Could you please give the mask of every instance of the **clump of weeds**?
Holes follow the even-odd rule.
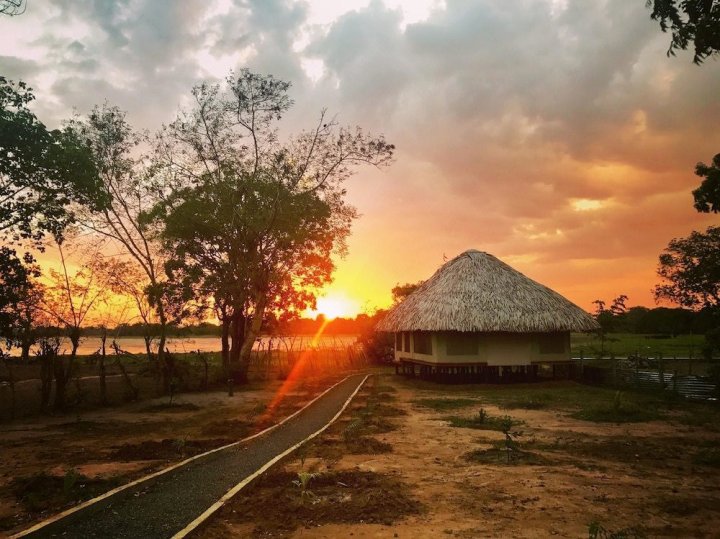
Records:
[[[444,420],[448,422],[451,427],[479,429],[480,430],[493,430],[502,432],[506,427],[509,421],[510,427],[522,424],[521,421],[513,419],[509,416],[498,417],[490,416],[483,407],[475,415],[470,417],[452,416],[445,417]]]
[[[617,530],[608,529],[598,522],[593,520],[588,527],[588,535],[589,539],[645,539],[646,536],[639,530],[635,528],[625,528]]]
[[[309,487],[312,480],[318,477],[321,474],[305,471],[301,471],[297,473],[297,479],[293,480],[293,484],[299,488],[301,504],[304,504],[308,500],[316,498],[315,494]]]

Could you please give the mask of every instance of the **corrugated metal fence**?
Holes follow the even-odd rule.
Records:
[[[574,369],[574,377],[580,381],[592,384],[632,387],[649,390],[660,389],[672,391],[691,399],[708,400],[717,400],[717,386],[706,377],[693,375],[680,375],[673,372],[664,372],[659,369],[655,370],[640,367],[628,360],[618,361],[610,367],[586,366],[577,361]]]

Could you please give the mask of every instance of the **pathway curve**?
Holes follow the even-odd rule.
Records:
[[[109,538],[169,538],[179,532],[216,502],[233,487],[254,473],[275,457],[325,427],[339,412],[365,379],[365,375],[353,375],[339,383],[295,416],[276,428],[258,437],[201,457],[155,478],[126,489],[35,530],[22,537]]]

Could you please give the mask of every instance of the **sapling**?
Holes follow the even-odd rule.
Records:
[[[343,430],[342,433],[343,438],[346,443],[358,438],[360,434],[360,429],[362,428],[364,421],[360,418],[353,419]]]
[[[314,493],[308,488],[311,481],[320,475],[319,473],[314,473],[301,471],[296,474],[299,479],[293,480],[293,484],[297,486],[300,490],[300,494],[301,502],[302,504],[307,499],[316,497]]]
[[[187,445],[187,438],[183,437],[184,438],[179,438],[174,440],[172,444],[174,448],[182,458],[185,456],[185,452]]]
[[[63,478],[63,493],[66,498],[70,497],[75,486],[82,476],[74,469],[69,469],[71,470],[67,470]]]
[[[308,448],[308,444],[306,443],[299,447],[297,451],[298,458],[300,459],[301,468],[303,468],[304,469],[307,456]]]
[[[613,402],[613,411],[617,417],[619,415],[622,409],[622,395],[621,391],[617,390],[615,394]]]
[[[505,436],[504,447],[507,457],[508,464],[510,463],[515,453],[519,451],[519,447],[516,438],[522,435],[522,432],[518,431],[512,432],[512,428],[514,423],[511,417],[507,416],[504,416],[501,421],[501,430]]]

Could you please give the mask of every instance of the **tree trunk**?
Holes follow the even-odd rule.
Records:
[[[120,357],[123,353],[115,340],[111,345],[115,353],[115,363],[121,372],[124,381],[126,385],[129,392],[130,400],[137,400],[139,395],[139,391],[134,385],[124,366],[120,360]]]
[[[48,353],[50,352],[45,351],[39,356],[41,369],[40,373],[41,381],[41,386],[40,390],[41,394],[41,409],[43,412],[47,411],[49,404],[51,395],[53,375],[52,365],[56,359]]]
[[[166,364],[166,352],[165,347],[166,343],[167,323],[167,319],[162,306],[161,300],[159,300],[156,308],[160,324],[160,330],[157,361],[162,375],[162,385],[164,393],[168,393],[170,389],[170,379],[168,376],[168,367]]]
[[[67,380],[65,376],[66,369],[65,368],[65,361],[63,355],[56,355],[53,359],[53,369],[55,381],[55,390],[53,408],[56,411],[64,411],[66,408],[66,403],[65,398],[66,394]]]
[[[266,302],[264,294],[257,294],[256,299],[256,305],[254,314],[247,332],[243,341],[240,354],[239,371],[243,382],[247,381],[247,377],[250,365],[251,355],[255,341],[260,334]]]
[[[229,362],[231,370],[237,366],[240,359],[242,345],[244,341],[245,331],[245,325],[246,321],[240,308],[236,308],[231,316],[231,323],[230,327],[231,337],[231,344]]]
[[[0,357],[1,356],[8,374],[8,382],[10,390],[10,418],[11,420],[15,419],[16,407],[16,399],[15,382],[13,369],[8,357],[0,353]]]
[[[99,357],[99,375],[100,397],[100,404],[104,406],[108,405],[106,379],[106,367],[105,363],[106,355],[106,347],[107,331],[103,330],[101,337],[101,345]]]
[[[245,383],[247,380],[247,371],[243,367],[241,359],[242,348],[246,334],[246,319],[239,308],[235,310],[231,318],[231,345],[229,366],[232,378],[238,383]]]
[[[66,364],[64,356],[56,355],[54,359],[54,372],[56,385],[55,388],[55,396],[53,406],[55,411],[66,411],[66,396],[67,384],[71,377],[75,359],[80,340],[80,331],[76,328],[71,329],[69,337],[72,345],[71,352]]]
[[[21,346],[21,359],[23,363],[27,364],[29,361],[30,353],[30,349],[33,343],[31,339],[23,339]]]
[[[204,370],[204,374],[202,386],[203,391],[207,391],[209,383],[209,364],[208,359],[206,354],[199,351],[198,349],[198,356],[203,364]]]
[[[229,317],[225,316],[221,319],[221,353],[223,372],[226,379],[230,377],[230,347],[229,343],[230,331],[230,321]]]

